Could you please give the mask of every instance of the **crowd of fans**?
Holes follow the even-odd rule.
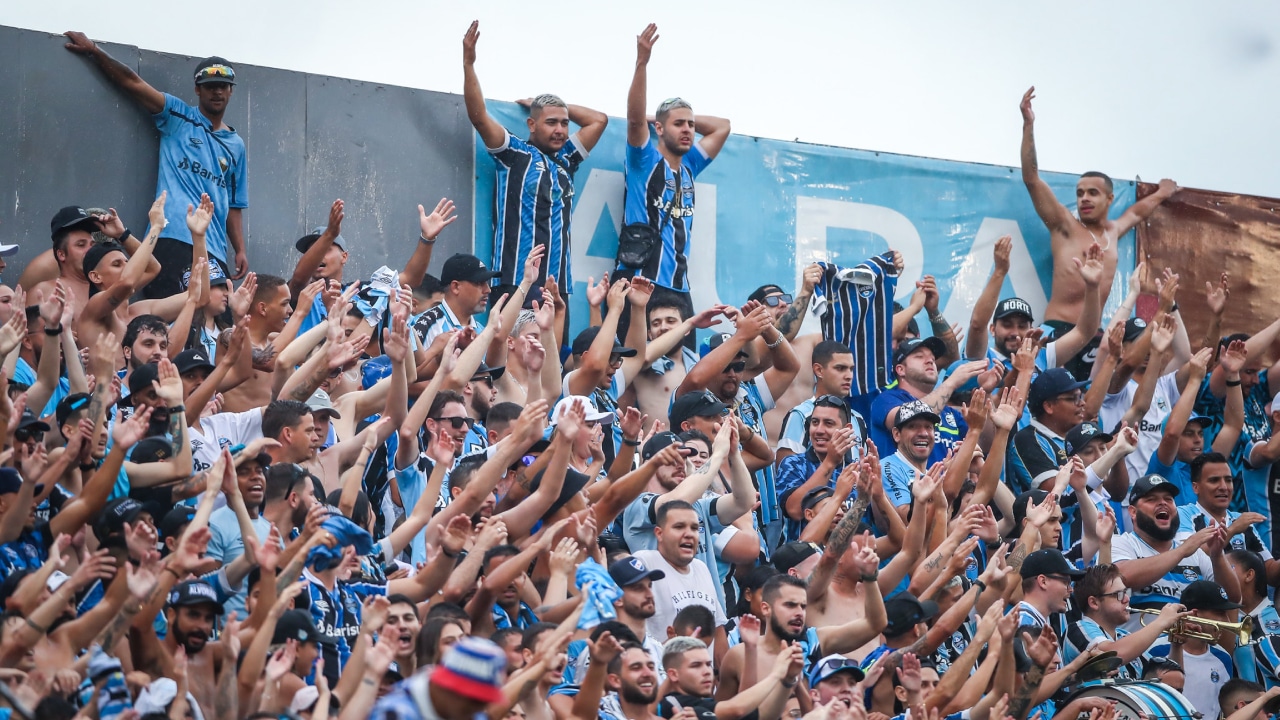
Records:
[[[697,175],[717,157],[731,126],[673,97],[647,117],[646,69],[658,29],[643,30],[627,104],[626,212],[615,272],[585,284],[591,318],[567,319],[573,177],[609,122],[605,114],[545,94],[528,100],[528,139],[518,138],[487,114],[476,71],[478,24],[462,40],[466,110],[497,172],[492,269],[468,253],[435,261],[432,246],[458,217],[450,200],[417,209],[421,235],[368,279],[348,277],[343,200],[334,201],[324,225],[299,239],[291,277],[254,273],[242,228],[250,175],[243,141],[223,119],[237,84],[233,65],[216,56],[194,71],[195,105],[156,89],[76,31],[66,44],[154,117],[161,143],[158,195],[146,219],[114,210],[68,206],[52,215],[51,246],[0,289],[0,598],[0,706],[22,718],[363,718],[601,720],[1111,719],[1135,712],[1097,689],[1173,688],[1170,716],[1257,720],[1276,708],[1280,620],[1270,598],[1280,567],[1272,554],[1270,472],[1280,455],[1280,401],[1263,358],[1275,354],[1280,322],[1221,337],[1229,278],[1202,290],[1180,286],[1176,268],[1137,267],[1118,312],[1103,321],[1121,237],[1178,190],[1170,180],[1112,220],[1112,180],[1098,172],[1081,176],[1072,213],[1037,175],[1031,90],[1023,99],[1022,178],[1053,240],[1053,296],[1040,319],[1026,300],[1002,296],[1012,241],[995,242],[992,271],[968,318],[943,316],[934,277],[901,294],[902,256],[892,251],[851,266],[810,265],[796,289],[765,283],[738,305],[693,307],[688,288],[713,269],[689,267]],[[1215,320],[1202,337],[1188,338],[1178,302],[1203,303]],[[1154,295],[1154,317],[1133,315],[1141,295]]]

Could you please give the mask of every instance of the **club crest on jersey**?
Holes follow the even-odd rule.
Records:
[[[1280,619],[1270,619],[1264,622],[1264,626],[1268,634],[1274,634],[1280,632]]]
[[[1184,567],[1182,570],[1182,575],[1187,581],[1192,582],[1201,579],[1198,569],[1193,567]]]

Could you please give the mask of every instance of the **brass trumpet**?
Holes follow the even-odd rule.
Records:
[[[1227,631],[1235,635],[1237,645],[1248,645],[1252,640],[1253,619],[1246,615],[1240,622],[1232,622],[1218,621],[1192,616],[1180,620],[1174,628],[1166,633],[1195,638],[1213,642],[1217,640],[1216,634],[1188,631],[1182,626],[1185,622],[1190,621],[1203,626],[1210,626],[1220,631]],[[1146,615],[1160,615],[1160,610],[1131,608],[1132,612],[1140,613]],[[1147,626],[1147,620],[1143,617],[1140,625]]]

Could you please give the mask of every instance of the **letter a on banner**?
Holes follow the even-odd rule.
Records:
[[[1015,220],[988,217],[984,219],[977,232],[969,254],[962,262],[953,278],[950,296],[944,313],[951,322],[967,325],[972,309],[988,279],[994,263],[993,250],[996,240],[1005,235],[1012,236],[1012,244],[1008,282],[1012,284],[1014,294],[1028,302],[1041,320],[1047,304],[1047,297],[1019,226]],[[1002,291],[1001,297],[1007,297]]]

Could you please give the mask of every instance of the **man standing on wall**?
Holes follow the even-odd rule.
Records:
[[[675,291],[686,305],[686,316],[694,315],[689,293],[687,258],[694,214],[694,180],[720,152],[730,132],[730,121],[703,115],[696,118],[689,103],[681,98],[671,98],[660,103],[653,119],[646,117],[647,67],[653,46],[659,38],[656,25],[651,24],[638,36],[636,66],[627,101],[627,144],[625,164],[626,186],[624,239],[635,226],[647,226],[656,239],[649,251],[632,258],[635,264],[625,262],[621,252],[615,277],[644,276],[659,286]],[[623,335],[630,318],[625,315],[618,331]],[[650,138],[650,122],[658,133],[656,142]],[[703,135],[701,141],[695,144],[695,132]]]
[[[198,109],[176,97],[156,90],[125,64],[111,57],[81,32],[66,32],[68,51],[90,58],[106,76],[151,115],[161,135],[157,193],[167,191],[166,218],[185,218],[188,206],[199,207],[203,193],[213,200],[215,212],[206,234],[209,259],[218,262],[227,276],[239,280],[248,270],[241,211],[248,206],[246,151],[244,140],[222,120],[236,84],[235,70],[221,57],[209,57],[197,62],[194,75]],[[182,292],[181,278],[191,265],[192,239],[184,222],[169,222],[162,231],[153,254],[161,266],[160,275],[142,290],[147,299],[166,298]]]
[[[522,282],[525,261],[535,244],[546,246],[547,252],[534,288],[540,290],[548,276],[555,277],[563,295],[572,292],[570,234],[574,174],[603,134],[609,118],[604,113],[575,105],[569,105],[556,95],[546,93],[519,103],[529,109],[529,140],[517,139],[486,111],[484,98],[474,67],[479,30],[477,21],[473,22],[463,39],[464,96],[468,117],[495,162],[494,232],[492,265],[500,274],[500,289],[493,297],[509,294]],[[570,121],[580,128],[570,135]],[[541,294],[530,292],[529,298],[536,301]]]

